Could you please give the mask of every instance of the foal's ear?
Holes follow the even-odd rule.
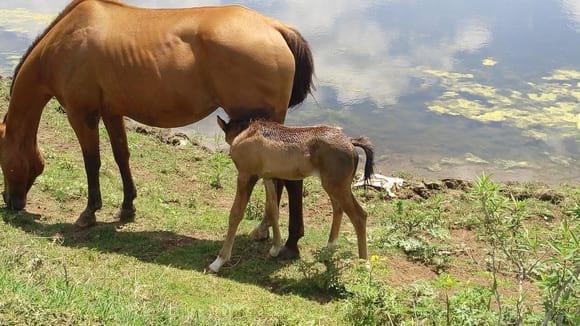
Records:
[[[217,116],[217,120],[218,124],[223,131],[225,132],[227,127],[227,123],[219,116]]]

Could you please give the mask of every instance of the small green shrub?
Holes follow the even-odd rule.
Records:
[[[223,189],[223,178],[225,174],[230,163],[230,159],[228,155],[222,152],[216,152],[210,157],[209,161],[211,170],[210,179],[210,186],[215,189]]]
[[[580,324],[580,289],[578,285],[578,281],[580,273],[580,249],[578,237],[580,230],[578,223],[573,223],[572,227],[567,219],[560,224],[560,234],[549,241],[549,245],[553,251],[553,255],[549,258],[540,274],[539,284],[543,292],[543,303],[545,314],[543,321],[543,325],[547,325],[551,322],[560,325],[566,324],[575,325]],[[580,211],[577,206],[576,210],[571,211],[571,219],[577,222],[580,217]]]
[[[344,298],[346,295],[346,289],[342,277],[344,272],[348,266],[348,259],[350,259],[352,254],[348,252],[337,254],[337,250],[325,247],[316,252],[313,261],[301,260],[298,267],[304,278],[318,290],[325,294],[338,298]]]

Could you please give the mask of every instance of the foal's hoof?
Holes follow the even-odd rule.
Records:
[[[76,226],[80,228],[89,228],[96,225],[96,217],[95,212],[91,211],[85,210],[80,216],[75,223]]]
[[[136,208],[121,208],[117,214],[116,215],[116,219],[117,219],[122,223],[130,223],[135,221],[136,212]]]
[[[265,241],[269,239],[269,228],[262,228],[261,225],[258,225],[250,234],[250,236],[253,241]]]
[[[292,260],[299,259],[300,257],[300,253],[298,248],[292,249],[289,248],[285,246],[281,248],[281,249],[276,257],[278,259],[283,261],[288,260]]]
[[[208,272],[212,274],[217,274],[226,261],[220,257],[218,256],[214,262],[208,266]]]
[[[270,256],[275,258],[279,256],[282,249],[282,247],[276,246],[272,246],[270,250],[269,251]]]

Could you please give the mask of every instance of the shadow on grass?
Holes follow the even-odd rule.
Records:
[[[70,248],[85,248],[94,249],[104,253],[114,253],[134,257],[144,262],[168,266],[185,270],[194,270],[200,272],[206,272],[206,268],[215,258],[221,248],[223,241],[200,239],[183,235],[168,231],[149,231],[141,232],[125,231],[120,223],[98,223],[95,227],[88,229],[81,229],[70,223],[47,224],[39,222],[43,216],[24,212],[14,213],[5,209],[0,209],[0,216],[5,223],[34,235]],[[269,257],[268,252],[270,242],[255,242],[247,235],[240,234],[236,238],[232,260],[220,272],[219,277],[227,278],[238,282],[260,286],[274,293],[283,294],[295,294],[311,300],[323,303],[329,302],[332,298],[322,293],[317,287],[307,280],[299,280],[281,277],[274,274],[288,263],[279,261]]]

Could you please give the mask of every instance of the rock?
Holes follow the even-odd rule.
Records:
[[[128,129],[144,135],[153,136],[162,142],[170,145],[182,148],[187,146],[191,142],[189,138],[185,133],[181,132],[173,132],[172,130],[150,127],[139,123],[129,119],[125,120]]]
[[[548,191],[541,192],[536,195],[536,196],[539,200],[549,202],[553,204],[559,204],[564,198],[564,196],[552,190],[546,190]]]
[[[442,182],[445,186],[447,189],[456,190],[461,190],[465,191],[469,190],[470,187],[471,189],[472,184],[471,182],[459,179],[453,179],[449,178],[451,179],[443,179]]]
[[[174,146],[179,147],[185,147],[187,146],[189,142],[189,138],[186,134],[179,132],[180,133],[175,133],[170,135],[167,139],[167,143]]]
[[[435,190],[439,191],[443,189],[443,185],[444,186],[442,182],[437,181],[435,182],[424,182],[425,187],[430,190]]]
[[[415,185],[411,188],[413,192],[421,197],[421,198],[426,199],[430,198],[432,196],[432,192],[430,191],[424,183],[420,183]]]

